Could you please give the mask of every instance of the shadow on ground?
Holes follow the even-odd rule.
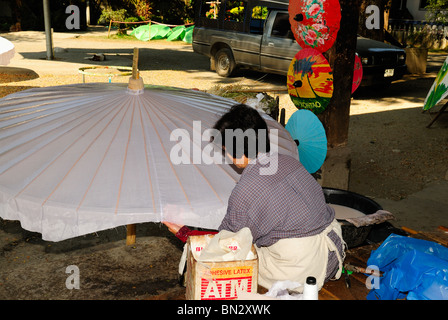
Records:
[[[178,266],[182,250],[182,244],[160,224],[152,223],[138,224],[137,229],[137,240],[135,245],[127,246],[125,242],[126,231],[124,227],[99,232],[55,243],[42,240],[39,234],[23,230],[18,222],[0,220],[0,295],[0,299],[63,299],[100,299],[114,300],[157,299],[183,299],[185,288],[179,285]],[[73,276],[79,274],[79,289],[72,287],[76,284]]]

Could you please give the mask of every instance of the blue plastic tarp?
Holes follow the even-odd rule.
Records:
[[[382,244],[377,250],[372,251],[371,255],[366,264],[370,267],[375,266],[384,273],[380,279],[378,287],[372,288],[367,297],[368,300],[393,300],[397,299],[420,300],[448,300],[448,248],[434,242],[406,237],[394,234],[391,234]]]

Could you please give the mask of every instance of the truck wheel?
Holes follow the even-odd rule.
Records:
[[[216,71],[219,75],[224,77],[228,77],[232,74],[235,69],[236,64],[235,63],[231,50],[228,48],[223,48],[219,50],[218,50],[216,54],[215,55],[215,65]]]

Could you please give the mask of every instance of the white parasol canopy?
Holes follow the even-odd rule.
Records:
[[[11,220],[20,220],[22,227],[28,230],[41,233],[44,240],[58,241],[119,226],[147,222],[167,221],[192,226],[214,229],[218,227],[226,211],[228,198],[240,175],[228,164],[207,164],[207,155],[197,157],[197,150],[203,150],[210,142],[200,137],[236,102],[198,91],[164,87],[145,86],[144,90],[131,90],[122,84],[77,84],[73,85],[30,89],[10,95],[0,100],[0,218]],[[298,157],[297,148],[289,133],[278,123],[267,115],[263,115],[270,129],[272,146],[276,139],[272,139],[273,128],[278,130],[278,152]],[[176,164],[172,157],[182,153],[190,148],[192,163]],[[187,142],[174,133],[180,132],[189,137]]]
[[[13,43],[6,39],[2,37],[0,37],[0,65],[8,65],[13,57],[15,53],[15,48]]]

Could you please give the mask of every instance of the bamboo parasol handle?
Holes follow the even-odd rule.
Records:
[[[134,48],[133,55],[132,75],[132,78],[137,79],[139,78],[138,65],[139,52],[138,48]]]
[[[144,88],[143,80],[139,76],[138,64],[139,52],[138,48],[134,48],[133,56],[132,75],[130,79],[129,80],[128,88],[139,94],[141,93]]]

